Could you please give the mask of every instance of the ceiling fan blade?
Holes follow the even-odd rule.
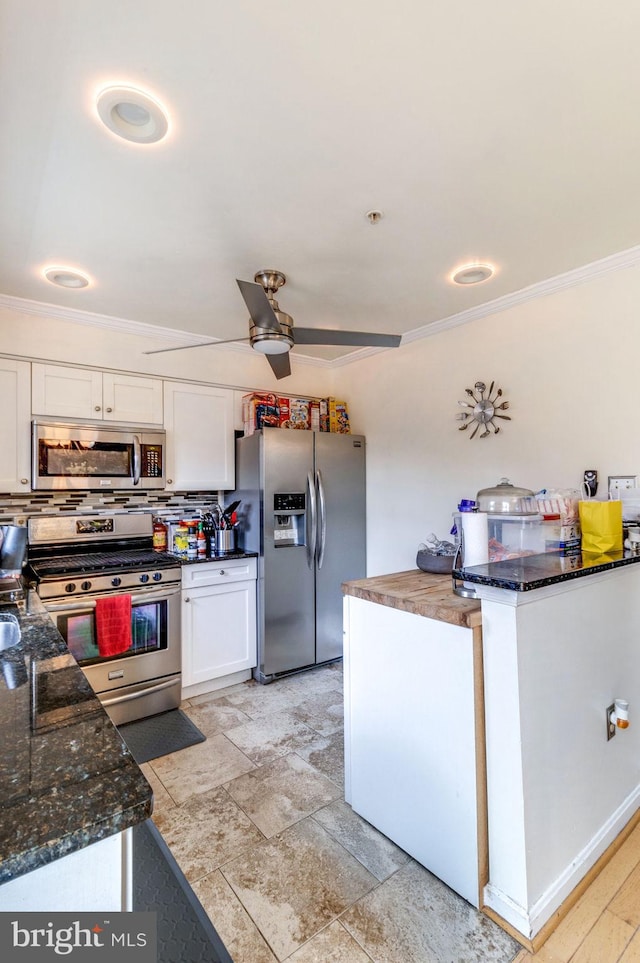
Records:
[[[246,338],[238,338],[223,340],[213,340],[192,344],[161,349],[156,349],[145,351],[142,354],[152,354],[182,350],[210,345],[216,345],[249,341],[250,340],[247,336]]]
[[[264,289],[260,284],[236,279],[242,295],[254,324],[260,328],[279,333],[281,332],[280,325]]]
[[[290,361],[288,352],[284,353],[276,354],[267,354],[265,356],[274,374],[277,379],[281,379],[290,375],[291,371]]]
[[[401,336],[397,335],[382,334],[352,331],[305,328],[295,327],[293,333],[296,345],[344,345],[390,347],[396,347],[400,344]]]

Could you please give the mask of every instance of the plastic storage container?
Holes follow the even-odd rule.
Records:
[[[489,554],[489,561],[494,562],[536,554],[541,554],[545,552],[545,537],[543,521],[543,516],[539,514],[510,515],[506,514],[488,514]]]

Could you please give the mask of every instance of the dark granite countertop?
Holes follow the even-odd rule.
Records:
[[[0,614],[14,614],[19,620],[22,640],[13,648],[0,652],[3,677],[0,681],[0,731],[3,737],[0,752],[0,884],[13,879],[147,819],[152,812],[152,790],[35,593],[29,592],[25,603],[0,607]]]
[[[523,592],[534,590],[561,582],[572,580],[634,564],[640,562],[640,555],[625,551],[601,555],[591,555],[584,553],[565,555],[559,552],[550,552],[538,555],[533,555],[464,568],[453,572],[454,577],[472,583]]]
[[[173,557],[183,565],[201,564],[205,563],[222,562],[237,559],[258,557],[258,553],[252,552],[246,552],[242,550],[233,552],[229,552],[222,554],[217,554],[209,557],[190,559],[180,556],[173,555]]]

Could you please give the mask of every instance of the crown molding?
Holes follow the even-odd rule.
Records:
[[[478,305],[461,312],[408,331],[402,335],[402,345],[433,336],[441,332],[509,309],[513,307],[596,279],[640,264],[640,245],[631,248]],[[184,346],[199,345],[245,353],[253,350],[248,344],[211,341],[208,345],[202,344],[202,336],[171,328],[69,308],[57,305],[0,294],[0,307],[31,315],[46,317],[176,344]],[[295,351],[296,362],[313,366],[329,368],[345,366],[388,350],[387,348],[365,347],[333,360],[315,358]]]
[[[402,345],[429,337],[441,332],[509,309],[515,306],[559,292],[636,265],[640,264],[640,245],[626,250],[526,287],[510,294],[499,297],[466,310],[407,332],[402,337]]]

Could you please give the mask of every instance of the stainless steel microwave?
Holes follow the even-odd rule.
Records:
[[[68,490],[163,489],[165,484],[166,433],[162,430],[150,429],[122,428],[100,424],[68,424],[33,420],[32,425],[32,488],[38,490]]]

